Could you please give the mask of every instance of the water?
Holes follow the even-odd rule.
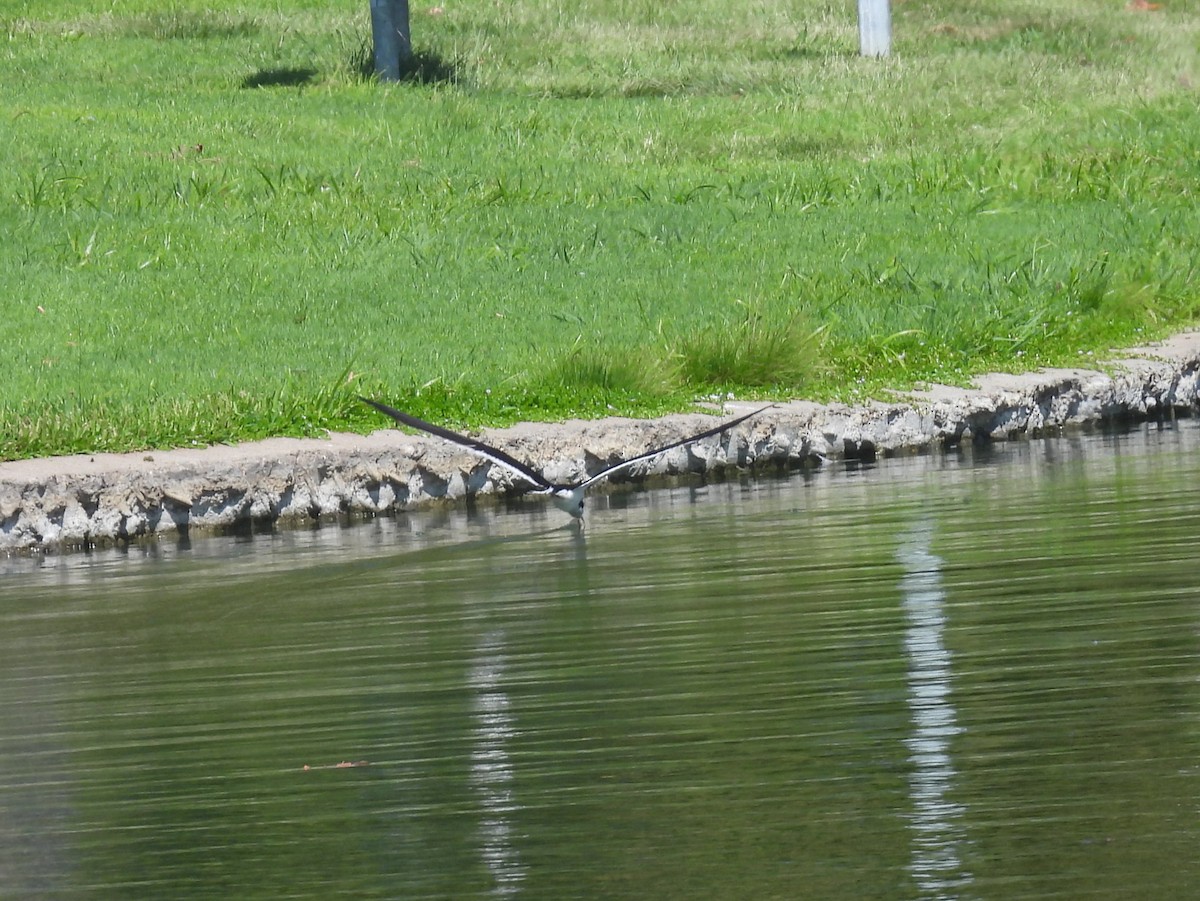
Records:
[[[1186,423],[1123,435],[1060,439],[781,477],[595,497],[583,535],[534,501],[265,535],[0,563],[0,898],[182,898],[1066,898],[1195,897],[1200,878],[1200,580],[1193,550],[1199,525],[1200,427]]]

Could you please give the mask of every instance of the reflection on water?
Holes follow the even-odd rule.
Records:
[[[913,733],[906,741],[914,771],[910,777],[913,806],[913,875],[924,898],[953,898],[965,883],[958,848],[961,841],[963,808],[949,800],[955,775],[950,746],[951,739],[960,732],[951,701],[951,656],[942,640],[946,624],[945,599],[940,572],[942,561],[931,552],[932,528],[927,522],[914,527],[904,538],[897,555],[904,569],[901,587],[908,626],[905,637],[905,648],[909,663],[909,705],[913,721]]]
[[[471,754],[471,782],[478,792],[483,815],[481,823],[481,856],[494,880],[494,895],[508,895],[518,893],[524,873],[514,841],[512,816],[518,809],[513,791],[514,769],[507,747],[516,734],[510,710],[510,703],[502,682],[505,665],[502,633],[490,632],[485,635],[467,681],[476,692],[473,705],[475,746]]]
[[[493,897],[1176,898],[1195,894],[1200,782],[1200,578],[1192,561],[1200,516],[1200,428],[1190,423],[1129,433],[1007,445],[778,478],[688,484],[664,491],[621,490],[594,498],[583,532],[535,502],[451,509],[335,527],[0,562],[0,897],[479,898]]]

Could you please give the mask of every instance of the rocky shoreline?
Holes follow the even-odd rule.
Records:
[[[98,454],[0,463],[0,552],[32,552],[90,547],[168,534],[218,532],[246,524],[401,511],[472,496],[506,491],[511,483],[509,472],[437,439],[385,430],[366,436],[333,433],[326,439],[273,439],[243,445],[116,455]],[[1200,332],[1187,332],[1154,346],[1131,349],[1100,369],[1047,370],[1023,375],[989,375],[968,389],[936,387],[861,406],[782,402],[728,433],[669,453],[629,472],[628,478],[724,470],[797,467],[846,458],[872,459],[877,456],[950,447],[962,442],[1034,437],[1101,422],[1132,422],[1193,414],[1200,410]],[[649,422],[624,419],[528,424],[483,433],[483,438],[542,469],[551,480],[566,481],[653,446],[668,443],[711,424],[711,418],[689,413]],[[731,403],[724,412],[731,416],[751,406]]]

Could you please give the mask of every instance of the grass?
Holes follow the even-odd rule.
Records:
[[[0,8],[0,236],[1,458],[209,443],[380,426],[353,398],[363,392],[460,427],[572,415],[656,414],[713,393],[849,399],[926,380],[961,381],[978,372],[1058,364],[1191,325],[1200,311],[1200,102],[1200,9],[1194,1],[1141,12],[1102,0],[911,0],[894,6],[894,57],[860,60],[852,6],[759,0],[730,11],[720,0],[532,0],[412,9],[417,60],[406,83],[384,86],[371,80],[367,3],[345,0],[193,2],[68,0],[54,5],[15,2]]]

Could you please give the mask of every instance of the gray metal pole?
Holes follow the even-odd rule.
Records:
[[[859,25],[860,29],[860,51],[862,56],[883,57],[889,56],[891,30],[889,0],[858,0]]]
[[[370,0],[376,74],[382,81],[398,81],[404,66],[412,57],[408,0]]]

